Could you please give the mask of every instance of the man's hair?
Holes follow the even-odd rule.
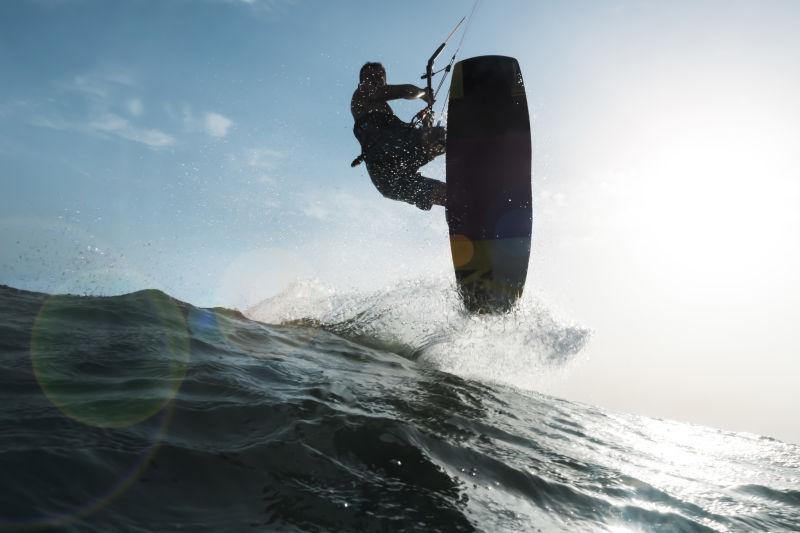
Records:
[[[385,68],[381,63],[377,62],[366,62],[361,68],[359,74],[359,81],[364,81],[366,72],[370,69],[374,68],[378,68],[385,73]]]

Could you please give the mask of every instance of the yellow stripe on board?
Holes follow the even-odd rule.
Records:
[[[461,63],[457,63],[454,68],[453,71],[450,89],[450,99],[456,99],[464,97],[463,78],[463,71]]]
[[[521,291],[515,282],[510,280],[502,281],[495,279],[496,261],[518,263],[513,258],[515,254],[521,259],[521,247],[518,255],[512,252],[520,241],[525,239],[512,238],[508,239],[496,239],[472,240],[462,234],[454,234],[450,236],[452,260],[461,286],[477,286],[487,288],[491,287],[491,291],[495,293],[505,292],[514,293]],[[520,268],[520,264],[512,265],[506,264],[506,268],[511,267],[512,279],[514,270]],[[527,254],[523,263],[527,264]]]

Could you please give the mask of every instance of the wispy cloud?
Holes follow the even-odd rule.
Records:
[[[261,13],[272,14],[279,13],[285,9],[293,6],[297,4],[298,0],[209,0],[213,2],[222,3],[247,7]]]
[[[67,4],[75,4],[86,3],[86,0],[27,0],[32,3],[40,5],[44,7],[54,7]]]
[[[287,155],[283,152],[278,150],[267,148],[254,148],[246,151],[245,162],[250,167],[259,170],[272,170],[284,160]]]
[[[226,136],[233,123],[230,119],[218,113],[210,112],[205,113],[204,125],[205,129],[210,136],[220,138]]]
[[[277,185],[287,163],[287,153],[283,151],[270,148],[260,147],[245,150],[239,154],[231,156],[231,160],[234,166],[238,168],[240,173],[244,174],[249,179],[261,184],[273,187]]]
[[[71,79],[64,83],[59,84],[61,89],[68,92],[77,92],[89,98],[105,100],[110,98],[122,88],[129,89],[135,87],[136,83],[131,73],[121,69],[117,69],[76,75]]]
[[[373,218],[362,218],[362,217],[367,206],[363,199],[356,195],[349,192],[334,190],[329,190],[325,191],[315,191],[305,194],[305,201],[301,202],[303,206],[301,210],[306,216],[320,220],[326,220],[331,218],[342,219],[349,219],[355,217],[361,220],[376,220]]]
[[[25,100],[21,100],[12,100],[4,102],[0,102],[0,117],[10,116],[22,111],[26,111],[30,110],[34,105],[30,102]]]
[[[189,132],[203,132],[212,137],[217,138],[221,138],[226,136],[233,125],[233,121],[229,118],[217,112],[206,111],[198,119],[189,105],[184,105],[182,112],[182,119],[185,130]]]
[[[15,102],[0,103],[0,117],[17,114],[31,125],[58,130],[71,130],[119,138],[143,144],[152,148],[161,148],[177,144],[177,137],[165,130],[170,126],[188,133],[200,133],[217,140],[227,137],[235,126],[233,119],[218,112],[209,110],[195,113],[189,104],[184,104],[179,112],[168,104],[164,104],[167,114],[150,113],[145,117],[146,103],[140,95],[146,90],[132,71],[117,67],[76,74],[55,84],[56,97],[41,100],[34,111],[33,106],[27,103],[19,104]]]
[[[127,113],[135,120],[144,113],[144,105],[140,97],[130,95],[138,87],[135,78],[129,71],[118,69],[76,75],[66,81],[56,84],[61,95],[76,95],[84,105],[77,107],[80,111],[56,103],[43,106],[36,115],[28,119],[29,123],[35,126],[57,130],[67,130],[98,135],[109,138],[117,138],[139,143],[154,149],[162,148],[176,144],[175,137],[160,129],[146,126],[121,116],[120,113]],[[59,103],[62,99],[52,100]]]
[[[152,148],[156,149],[174,145],[176,141],[174,137],[158,129],[143,128],[132,125],[128,120],[112,113],[107,113],[92,117],[84,122],[69,121],[57,116],[37,116],[31,121],[32,125],[57,130],[71,130],[116,137],[140,143]]]
[[[127,104],[127,108],[129,113],[134,116],[139,116],[143,114],[144,109],[142,101],[138,98],[133,98],[128,100]]]
[[[113,114],[107,114],[90,121],[86,126],[87,130],[100,133],[104,133],[117,136],[121,138],[141,143],[153,148],[161,148],[175,144],[175,138],[167,133],[157,129],[142,128],[131,125],[126,119]]]

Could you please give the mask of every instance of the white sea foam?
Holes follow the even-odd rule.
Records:
[[[398,353],[434,367],[463,377],[506,384],[525,389],[537,389],[561,370],[585,344],[590,334],[588,330],[557,317],[541,297],[528,292],[510,312],[498,315],[470,315],[464,311],[452,281],[445,279],[405,279],[385,288],[368,292],[340,291],[316,281],[301,281],[291,284],[281,293],[249,309],[246,313],[252,319],[275,324],[303,321],[317,323],[328,330],[365,345]]]

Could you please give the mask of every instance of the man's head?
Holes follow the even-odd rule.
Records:
[[[377,62],[367,62],[360,68],[359,79],[360,83],[369,83],[386,84],[386,71],[382,64]]]

